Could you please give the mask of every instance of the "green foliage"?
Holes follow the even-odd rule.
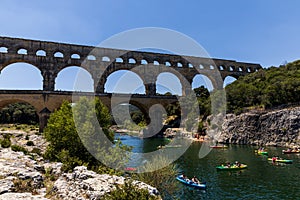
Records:
[[[15,104],[10,104],[4,108],[0,111],[0,123],[4,124],[4,123],[8,124],[9,123],[13,123],[32,124],[38,124],[39,120],[38,116],[34,107],[29,104],[25,103],[13,103]]]
[[[10,137],[12,137],[8,134],[4,134],[6,135],[3,135],[3,140],[0,141],[1,147],[4,148],[9,148],[11,146],[11,142]]]
[[[28,146],[34,146],[34,142],[32,141],[27,141],[26,144]]]
[[[162,156],[158,156],[152,160],[147,162],[142,170],[146,172],[145,173],[137,174],[137,179],[142,181],[152,186],[157,188],[160,192],[163,199],[168,196],[175,196],[175,195],[178,190],[178,183],[175,178],[179,171],[176,165],[172,163],[171,165],[168,159],[168,158]],[[160,166],[165,166],[167,167],[158,170],[154,170],[156,169],[162,167]]]
[[[105,200],[145,200],[158,200],[159,198],[155,196],[149,194],[149,192],[145,189],[140,189],[134,186],[131,181],[125,181],[125,184],[121,186],[117,185],[116,186],[116,190],[114,190],[111,192],[105,195],[102,199]]]
[[[21,180],[23,179],[14,179],[13,181],[14,185],[13,192],[21,193],[28,192],[32,193],[33,194],[38,194],[37,187],[34,183],[35,182],[31,179]]]
[[[92,101],[86,98],[82,98],[73,106],[73,111],[71,106],[68,102],[64,102],[60,108],[60,109],[51,114],[47,126],[44,131],[45,138],[49,143],[45,155],[46,158],[62,162],[64,171],[71,171],[75,166],[84,165],[97,171],[105,171],[105,166],[97,160],[94,156],[99,156],[107,157],[106,161],[110,163],[122,166],[121,162],[115,162],[118,161],[125,161],[128,157],[127,153],[124,155],[121,150],[128,150],[128,148],[119,143],[115,144],[115,148],[110,148],[108,149],[101,145],[102,139],[100,136],[100,130],[97,129],[96,123],[100,122],[101,129],[110,141],[112,141],[114,137],[113,132],[109,130],[110,122],[110,115],[108,110],[101,102],[98,98],[94,101]],[[95,108],[97,117],[95,120],[94,117],[93,108]],[[85,147],[91,147],[89,152]],[[75,124],[74,119],[76,119],[76,127]],[[93,155],[89,153],[93,151]]]
[[[11,145],[11,149],[14,151],[18,152],[22,152],[26,155],[29,153],[27,149],[21,146],[17,145]]]
[[[42,155],[41,150],[38,148],[34,147],[31,152],[31,153],[35,153],[39,155]]]
[[[239,113],[243,111],[243,108],[250,107],[262,107],[269,108],[285,104],[295,103],[300,102],[300,61],[296,61],[285,66],[275,67],[271,67],[267,69],[262,69],[257,72],[248,75],[239,79],[226,87],[227,98],[228,102],[228,109],[232,112]]]

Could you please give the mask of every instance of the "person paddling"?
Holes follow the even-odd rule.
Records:
[[[193,176],[192,181],[197,184],[201,184],[200,183],[199,179],[195,176]]]

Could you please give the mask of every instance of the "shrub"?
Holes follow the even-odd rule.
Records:
[[[21,180],[23,179],[15,179],[13,180],[14,186],[14,192],[22,193],[25,192],[29,192],[33,194],[38,194],[37,189],[36,191],[36,186],[34,185],[34,181],[31,179]]]
[[[17,145],[11,145],[11,149],[16,152],[22,152],[26,155],[29,153],[27,149],[21,146]]]
[[[1,147],[4,148],[8,148],[12,145],[11,144],[10,138],[3,138],[5,139],[1,140]]]
[[[149,194],[148,190],[135,187],[130,180],[128,183],[127,180],[123,186],[116,186],[117,188],[118,189],[114,190],[108,194],[107,194],[102,198],[105,200],[129,200],[127,199],[134,200],[139,200],[143,199],[156,200],[160,198]]]
[[[42,154],[40,149],[35,147],[35,148],[32,149],[31,153],[35,153],[39,155],[43,155]]]
[[[32,141],[27,141],[26,145],[29,146],[34,146],[34,142]]]
[[[161,156],[157,156],[157,157],[153,159],[153,160],[146,163],[143,169],[146,172],[137,175],[137,179],[138,179],[150,185],[156,187],[161,193],[163,199],[167,196],[175,196],[175,195],[178,190],[178,184],[175,178],[174,178],[179,172],[177,166],[174,164],[167,164],[171,162],[169,162],[168,158]],[[165,166],[167,167],[158,170],[154,170],[160,167],[158,166]]]
[[[120,148],[128,150],[128,148],[118,143],[116,143],[114,148],[106,148],[101,146],[100,133],[97,132],[94,125],[100,123],[101,129],[108,138],[113,142],[114,135],[109,129],[111,118],[109,111],[102,102],[98,99],[91,101],[86,98],[82,98],[72,108],[69,102],[64,102],[60,108],[60,109],[51,114],[46,127],[44,131],[44,135],[49,144],[45,153],[45,158],[52,160],[58,161],[63,163],[62,171],[71,171],[75,166],[82,165],[96,169],[104,164],[100,163],[93,155],[97,155],[101,155],[105,160],[107,165],[111,164],[117,168],[122,168],[123,161],[126,162],[129,156],[121,151]],[[84,143],[89,145],[91,147],[94,154],[92,155],[90,153],[85,147]],[[96,108],[96,113],[97,119],[94,119],[93,114],[93,108]],[[77,126],[75,126],[74,118],[77,120]],[[82,136],[80,138],[78,133]]]

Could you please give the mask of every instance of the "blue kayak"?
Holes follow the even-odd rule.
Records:
[[[190,180],[187,180],[181,177],[182,176],[177,176],[176,179],[182,183],[183,183],[189,186],[201,189],[206,189],[206,183],[204,182],[199,184],[194,182]]]

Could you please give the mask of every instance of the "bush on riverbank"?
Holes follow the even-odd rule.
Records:
[[[137,174],[136,178],[144,182],[157,188],[160,192],[163,199],[168,196],[175,196],[175,195],[178,190],[178,183],[175,178],[179,173],[179,171],[177,167],[174,163],[170,163],[170,162],[167,157],[161,156],[157,156],[157,157],[150,161],[149,161],[144,165],[143,169],[144,173]],[[165,168],[159,169],[162,166],[166,166]],[[160,170],[155,170],[158,169]]]
[[[99,122],[102,130],[109,140],[113,142],[114,136],[113,132],[109,130],[110,123],[111,121],[109,111],[99,99],[92,101],[85,98],[81,98],[73,107],[67,102],[64,102],[60,108],[50,116],[47,127],[45,128],[44,133],[46,139],[49,143],[45,156],[48,159],[61,162],[64,164],[63,169],[65,171],[71,171],[74,167],[82,165],[86,166],[96,171],[115,172],[114,170],[109,169],[102,163],[95,158],[94,155],[104,155],[106,163],[114,164],[115,169],[119,169],[130,156],[119,149],[128,150],[130,149],[120,143],[116,143],[114,148],[120,148],[117,150],[111,150],[104,148],[100,143],[99,132],[96,131],[95,124]],[[86,149],[87,143],[91,149],[92,147],[93,155]],[[93,118],[94,114],[96,114],[98,122],[95,122]],[[76,117],[77,124],[73,121]],[[93,113],[95,109],[96,113]]]
[[[144,189],[141,189],[136,187],[130,182],[125,181],[124,185],[120,186],[116,186],[117,188],[111,192],[105,195],[102,199],[105,200],[141,200],[145,199],[150,200],[159,200],[160,198],[156,196],[149,194],[148,190]]]

